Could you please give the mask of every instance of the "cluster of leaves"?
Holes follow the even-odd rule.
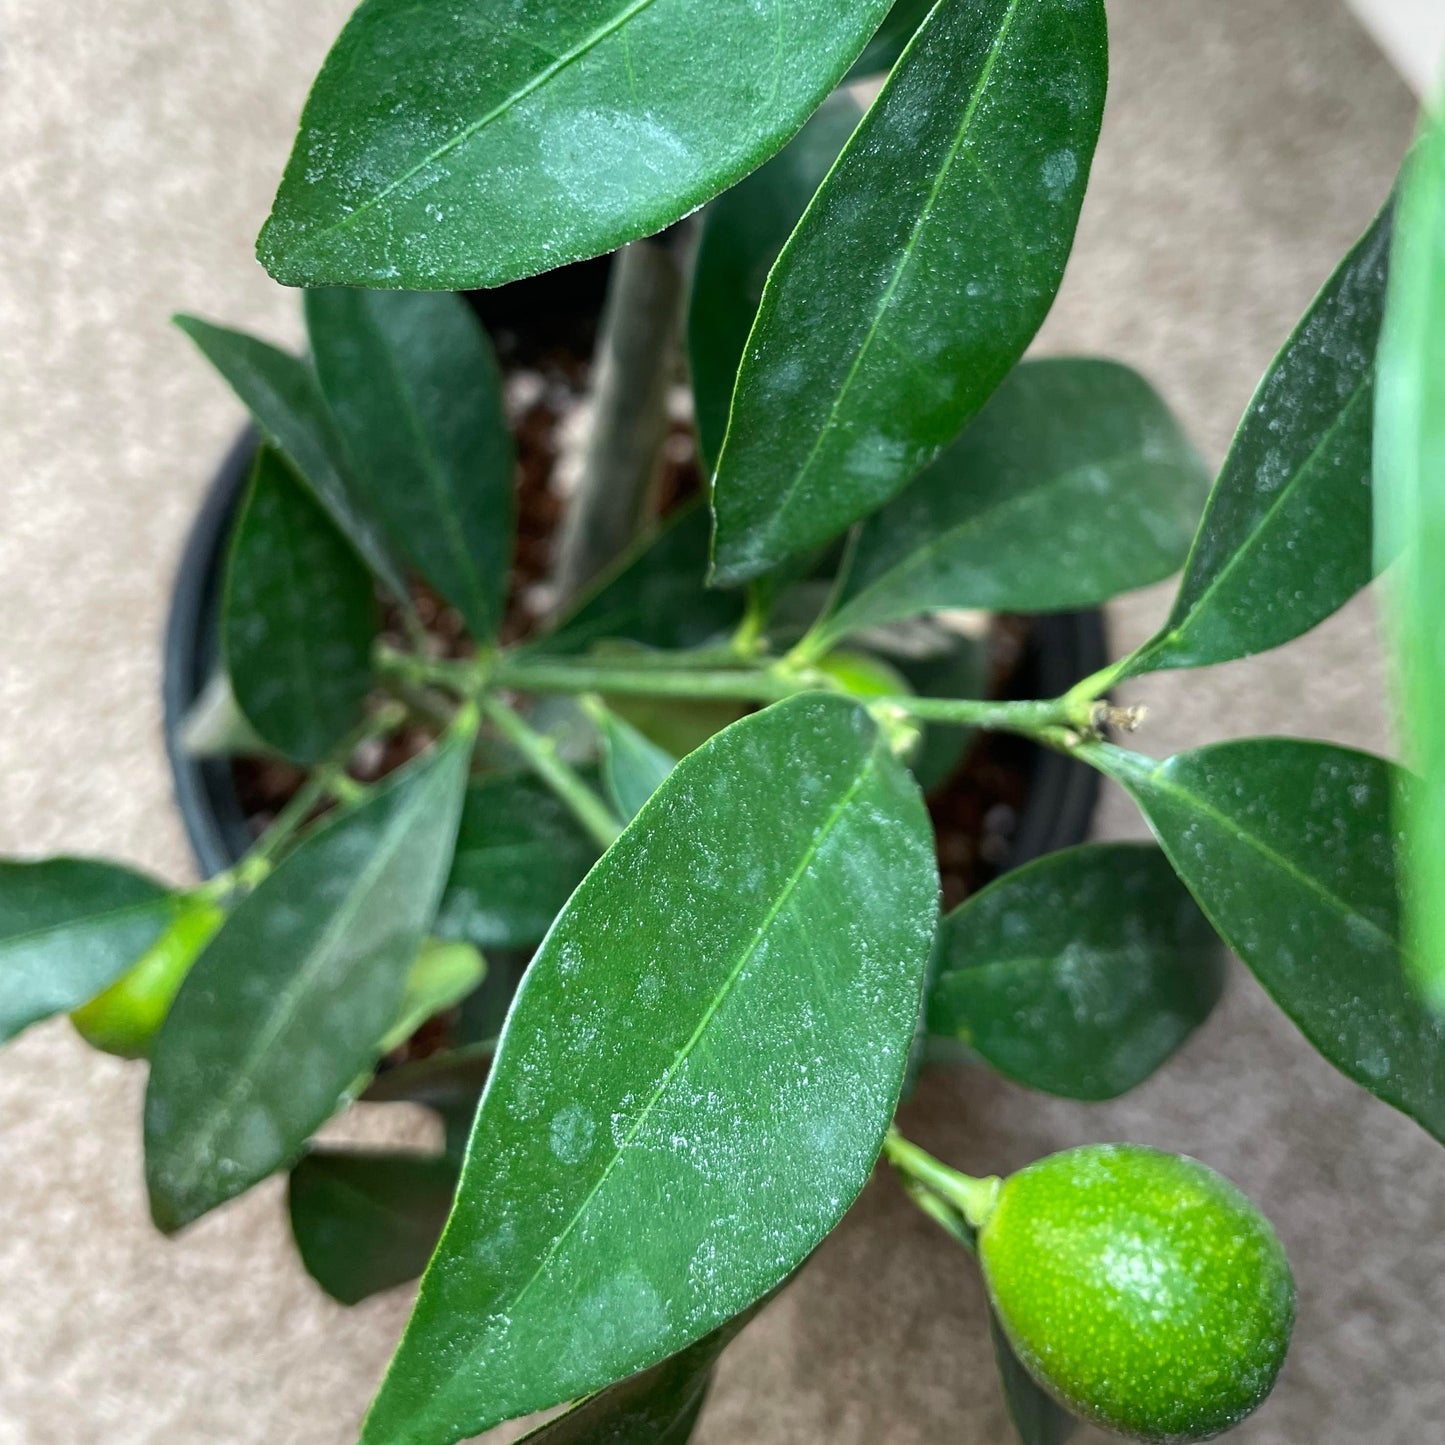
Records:
[[[1333,276],[1264,378],[1214,484],[1162,399],[1130,368],[1094,359],[1022,360],[1060,285],[1099,132],[1108,66],[1102,0],[964,0],[700,6],[688,0],[415,4],[364,0],[318,78],[260,253],[278,279],[305,287],[310,360],[198,320],[181,323],[248,408],[262,439],[227,557],[222,680],[253,744],[306,767],[308,782],[247,859],[198,889],[176,892],[114,865],[70,859],[0,866],[0,1037],[72,1009],[90,1038],[149,1058],[145,1163],[155,1221],[173,1231],[287,1168],[293,1226],[308,1269],[348,1302],[427,1271],[413,1319],[364,1430],[369,1445],[446,1445],[528,1411],[577,1400],[538,1440],[685,1440],[725,1343],[838,1223],[878,1160],[921,1033],[1039,1091],[1106,1100],[1145,1080],[1208,1014],[1223,987],[1222,938],[1331,1063],[1445,1140],[1445,1026],[1413,990],[1400,930],[1390,763],[1326,744],[1274,739],[1225,743],[1157,762],[1106,741],[1107,690],[1123,678],[1238,659],[1291,641],[1370,581],[1374,385],[1393,221],[1389,207]],[[704,204],[686,337],[710,507],[684,509],[532,642],[499,646],[513,543],[513,455],[496,357],[458,290],[510,281],[650,235]],[[1009,873],[942,918],[925,788],[951,772],[971,726],[1009,728],[1079,756],[1129,790],[1160,845],[1083,845]],[[1155,639],[1061,699],[999,704],[967,694],[973,645],[937,627],[926,667],[897,653],[898,624],[962,608],[1044,612],[1094,605],[1184,566],[1174,607]],[[1429,466],[1440,466],[1438,365],[1443,193],[1438,135],[1419,156],[1394,358],[1401,534],[1421,530],[1401,627],[1418,641],[1412,709],[1426,716],[1440,681]],[[445,1121],[446,1152],[432,1157],[307,1148],[318,1126],[354,1099],[423,1102]],[[1059,1440],[1066,1424],[998,1336],[1002,1379],[1026,1441]],[[379,784],[347,772],[358,747],[422,719],[435,741]],[[475,651],[439,658],[408,611],[415,576],[458,611]],[[437,1013],[453,1020],[442,1052],[378,1071],[379,1061]],[[1413,813],[1422,877],[1441,855],[1438,793]],[[410,647],[380,643],[379,595],[409,624]],[[866,115],[838,83],[889,70]],[[1426,942],[1444,931],[1427,901],[1415,927]]]

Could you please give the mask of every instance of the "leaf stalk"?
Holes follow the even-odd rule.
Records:
[[[581,776],[559,754],[554,740],[533,728],[512,708],[497,697],[488,697],[480,703],[483,713],[505,738],[522,756],[532,770],[570,810],[581,824],[604,851],[616,840],[623,828],[619,820]]]
[[[942,1201],[954,1211],[975,1231],[983,1229],[996,1207],[1003,1182],[1000,1177],[973,1178],[954,1170],[905,1138],[897,1129],[893,1127],[886,1136],[883,1152],[886,1159],[903,1178],[915,1203],[921,1203],[920,1189]],[[936,1209],[924,1206],[933,1217],[942,1221]]]

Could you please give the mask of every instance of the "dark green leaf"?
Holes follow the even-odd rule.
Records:
[[[32,1024],[86,1004],[130,968],[162,934],[177,915],[178,901],[164,886],[128,869],[100,861],[59,858],[35,862],[0,862],[0,1041],[7,1040]]]
[[[1130,659],[1126,675],[1214,664],[1256,654],[1290,641],[1331,615],[1371,579],[1371,459],[1375,357],[1384,306],[1393,208],[1387,207],[1320,294],[1265,376],[1249,406],[1208,504],[1165,629]]]
[[[754,1306],[686,1349],[656,1365],[584,1399],[562,1415],[523,1437],[534,1445],[686,1445],[706,1400],[716,1364],[722,1353],[759,1310]]]
[[[380,1041],[379,1053],[386,1054],[402,1046],[425,1024],[437,1015],[455,1007],[483,982],[487,964],[476,948],[469,944],[449,943],[431,939],[424,942],[407,977],[397,1020]]]
[[[790,1273],[839,1219],[867,1179],[897,1101],[920,1003],[938,890],[930,826],[915,787],[864,710],[838,697],[804,694],[740,721],[687,757],[589,875],[555,924],[517,994],[481,1108],[458,1201],[403,1342],[363,1432],[367,1445],[444,1445],[510,1417],[602,1388],[687,1347],[754,1302]]]
[[[1424,781],[1399,800],[1407,837],[1405,933],[1421,986],[1437,1009],[1445,1008],[1445,631],[1440,623],[1445,616],[1445,477],[1445,114],[1432,120],[1406,169],[1385,334],[1382,342],[1376,437],[1376,497],[1377,563],[1382,569],[1397,555],[1400,560],[1387,577],[1387,615],[1393,635],[1398,677],[1399,719],[1410,759]]]
[[[1445,1025],[1417,998],[1406,977],[1399,940],[1394,834],[1389,813],[1394,769],[1379,758],[1324,744],[1282,739],[1252,739],[1206,747],[1159,763],[1103,744],[1090,748],[1091,760],[1131,792],[1181,877],[1221,935],[1321,1054],[1341,1071],[1445,1141]]]
[[[990,1307],[990,1329],[1000,1381],[1008,1414],[1023,1445],[1062,1445],[1072,1436],[1077,1422],[1052,1400],[1031,1377],[1014,1352],[992,1309]]]
[[[294,151],[257,251],[270,273],[285,284],[458,290],[497,285],[616,248],[676,221],[747,174],[780,148],[843,76],[887,14],[889,0],[820,6],[811,0],[779,0],[767,5],[698,6],[693,0],[544,0],[417,6],[413,0],[364,0],[336,43],[310,95]]]
[[[941,0],[900,62],[773,268],[743,363],[715,484],[715,579],[739,582],[835,535],[895,495],[974,416],[1022,354],[1051,307],[1072,242],[1101,119],[1108,68],[1103,0]]]
[[[523,948],[539,943],[558,912],[597,857],[600,849],[561,802],[542,784],[528,776],[507,775],[480,780],[468,790],[458,835],[455,857],[433,931],[442,938],[467,940],[480,948]]]
[[[697,255],[688,316],[688,344],[699,446],[705,469],[710,471],[721,451],[738,370],[770,270],[820,184],[858,124],[862,111],[851,96],[841,91],[828,99],[794,140],[769,163],[712,203],[707,209]]]
[[[944,918],[939,935],[937,971],[928,1003],[928,1033],[960,1041],[1000,1072],[1030,1087],[1071,1098],[1102,1100],[1117,1097],[1147,1079],[1205,1019],[1222,994],[1226,961],[1217,937],[1159,849],[1145,845],[1096,843],[1056,852],[1003,876]]]
[[[528,649],[550,653],[578,653],[605,639],[622,638],[657,648],[685,648],[703,645],[731,629],[742,616],[743,600],[738,593],[708,590],[703,585],[708,563],[710,520],[706,507],[694,503],[666,523],[655,535],[644,540],[550,633]]]
[[[474,718],[415,764],[389,777],[374,796],[305,839],[235,910],[191,970],[156,1041],[145,1112],[146,1166],[153,1216],[161,1228],[171,1232],[240,1193],[288,1162],[338,1105],[347,1090],[376,1060],[380,1042],[399,1014],[406,978],[433,916],[452,854],[474,729]]]
[[[378,623],[376,603],[369,575],[356,554],[278,454],[262,446],[231,541],[221,627],[226,669],[241,711],[264,740],[294,760],[307,765],[320,762],[359,721],[371,682],[371,652]]]
[[[603,747],[603,778],[609,798],[624,821],[631,821],[676,767],[676,759],[651,741],[628,722],[603,706],[597,706],[592,713],[601,734]]]
[[[419,1277],[433,1252],[451,1206],[458,1172],[457,1162],[444,1157],[321,1149],[307,1153],[290,1173],[289,1210],[293,1234],[305,1268],[327,1294],[347,1306]]]
[[[465,1152],[480,1096],[487,1080],[495,1052],[495,1038],[481,1043],[465,1043],[442,1053],[382,1069],[359,1095],[367,1103],[409,1102],[428,1107],[441,1116],[445,1132],[445,1150],[448,1157],[459,1161]],[[506,981],[515,992],[515,980],[497,980],[495,970],[490,970],[482,988],[472,995],[470,1000]],[[465,1015],[453,1031],[460,1037],[464,1032]]]
[[[512,552],[514,450],[502,403],[502,378],[487,335],[464,300],[456,295],[383,292],[331,288],[306,291],[306,316],[318,378],[379,519],[394,544],[460,613],[475,640],[490,642],[501,620]]]
[[[245,405],[266,441],[283,454],[376,576],[400,599],[408,596],[401,569],[378,531],[366,497],[350,470],[345,450],[313,372],[307,363],[257,338],[186,316],[178,316],[175,323],[188,335]]]
[[[475,1104],[489,1074],[496,1047],[492,1042],[471,1045],[385,1069],[372,1080],[361,1097],[364,1101],[377,1103],[412,1102],[446,1112],[460,1105]]]
[[[846,78],[850,81],[867,78],[891,69],[931,9],[935,0],[895,0],[894,6]]]
[[[1127,367],[1100,360],[1051,359],[1019,365],[960,439],[886,507],[863,524],[840,595],[839,612],[824,625],[816,645],[821,650],[859,628],[949,607],[1045,613],[1087,607],[1168,576],[1183,563],[1208,491],[1209,475],[1166,406],[1145,380]]]

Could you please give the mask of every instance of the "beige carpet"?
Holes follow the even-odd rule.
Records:
[[[348,7],[347,1],[0,0],[0,620],[0,851],[108,851],[180,880],[188,869],[158,741],[158,644],[172,565],[209,470],[239,423],[236,410],[165,322],[169,310],[188,307],[286,338],[297,335],[296,301],[267,282],[250,255],[306,84]],[[146,1226],[138,1147],[139,1071],[85,1053],[62,1026],[45,1027],[0,1056],[0,1445],[348,1443],[409,1304],[399,1295],[348,1312],[323,1301],[291,1257],[275,1184],[166,1244]],[[1407,93],[1335,0],[1117,0],[1114,97],[1077,257],[1045,346],[1120,354],[1154,375],[1216,458],[1270,353],[1385,193],[1413,122]],[[1445,1153],[1401,1117],[1361,1095],[1314,1057],[1241,972],[1227,1005],[1170,1070],[1122,1104],[1092,1108],[1045,1101],[970,1072],[929,1079],[907,1124],[962,1167],[998,1171],[1078,1140],[1127,1138],[1189,1151],[1233,1175],[1278,1219],[1300,1276],[1302,1311],[1295,1349],[1275,1400],[1236,1437],[1253,1445],[1417,1445],[1440,1437],[1445,1405]],[[968,1267],[880,1180],[798,1283],[733,1348],[698,1439],[706,1444],[1001,1445],[1010,1438],[992,1384],[978,1288]],[[1265,731],[1307,733],[1383,748],[1381,678],[1367,607],[1357,604],[1298,648],[1248,665],[1146,684],[1155,715],[1141,746],[1160,753],[1194,740]],[[1167,605],[1160,590],[1116,609],[1119,645],[1141,641]],[[1110,837],[1141,832],[1127,804],[1111,797],[1099,824]],[[414,1118],[350,1125],[414,1134]]]

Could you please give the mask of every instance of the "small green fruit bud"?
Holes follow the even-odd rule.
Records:
[[[978,1237],[981,1264],[1000,1321],[1020,1360],[1043,1387],[1071,1411],[1113,1430],[1148,1442],[1207,1440],[1235,1426],[1260,1405],[1273,1386],[1286,1354],[1294,1318],[1295,1284],[1282,1246],[1264,1215],[1228,1181],[1195,1160],[1134,1146],[1090,1146],[1051,1156],[1008,1178]]]
[[[833,679],[853,696],[864,700],[890,696],[910,696],[913,690],[901,673],[884,661],[868,653],[839,649],[828,654],[814,664],[817,671]]]
[[[94,1048],[126,1058],[147,1057],[152,1039],[161,1026],[180,987],[196,958],[223,922],[225,914],[211,903],[192,901],[184,904],[173,922],[133,968],[92,1001],[71,1013],[71,1020],[82,1037]]]

